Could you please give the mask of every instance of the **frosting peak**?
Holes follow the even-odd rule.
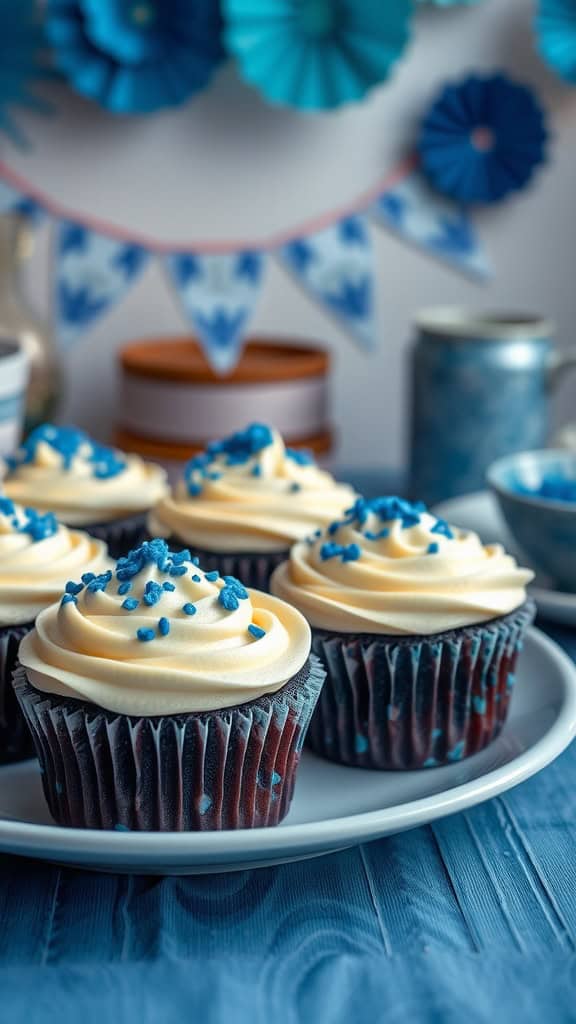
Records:
[[[190,460],[185,469],[184,477],[173,494],[161,500],[149,518],[149,531],[156,535],[173,535],[185,542],[209,551],[282,551],[294,541],[304,537],[318,524],[326,525],[354,500],[354,492],[348,485],[340,484],[318,467],[310,453],[286,448],[278,432],[265,424],[252,424],[244,430],[208,445],[206,451]]]
[[[118,561],[114,570],[84,573],[79,581],[69,580],[59,605],[54,605],[38,617],[35,629],[22,644],[19,657],[37,689],[86,700],[115,712],[146,716],[223,708],[240,704],[275,691],[296,674],[306,662],[310,649],[310,629],[300,613],[273,597],[246,589],[236,578],[203,571],[187,550],[171,552],[163,539],[146,542]]]
[[[367,501],[360,497],[344,516],[307,540],[293,546],[289,559],[272,574],[272,592],[299,607],[313,626],[334,631],[416,635],[429,635],[490,620],[513,610],[525,602],[525,587],[534,574],[522,568],[497,544],[484,547],[476,534],[460,530],[429,513],[422,503],[412,504],[394,496]]]
[[[7,494],[15,500],[55,512],[61,520],[69,524],[78,525],[106,522],[149,509],[166,490],[164,471],[157,465],[145,462],[137,456],[125,454],[94,441],[84,432],[74,427],[45,424],[32,431],[15,455],[6,459],[7,470],[3,484]]]
[[[31,508],[23,508],[4,496],[0,496],[0,623],[5,625],[29,622],[44,608],[56,600],[69,576],[84,569],[100,571],[108,565],[106,545],[82,532],[69,530],[50,513],[42,514]]]

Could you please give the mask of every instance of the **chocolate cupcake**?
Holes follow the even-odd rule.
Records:
[[[313,650],[323,658],[328,677],[309,730],[309,746],[319,754],[344,764],[379,769],[427,768],[459,760],[483,749],[498,735],[506,719],[514,681],[515,664],[524,633],[534,616],[534,603],[526,599],[525,588],[533,573],[519,568],[499,545],[483,546],[476,534],[459,530],[427,512],[424,506],[388,496],[370,501],[359,499],[343,519],[335,521],[326,532],[293,546],[289,560],[277,569],[271,580],[271,591],[301,610],[313,628]]]
[[[43,770],[44,789],[52,815],[60,824],[81,827],[140,830],[206,830],[275,825],[287,814],[306,729],[325,676],[317,658],[310,654],[310,629],[301,614],[278,599],[247,589],[236,579],[201,570],[187,551],[171,552],[162,539],[144,543],[117,562],[115,570],[68,585],[61,602],[42,613],[20,648],[21,667],[14,675],[15,692],[29,724]]]
[[[6,460],[8,469],[3,482],[5,493],[15,501],[43,511],[53,512],[61,522],[84,530],[107,543],[111,556],[118,557],[140,542],[145,534],[146,513],[167,490],[166,475],[163,469],[155,463],[144,462],[140,457],[126,454],[93,441],[82,431],[70,426],[62,427],[46,424],[35,429],[14,456]]]
[[[30,508],[23,509],[8,498],[0,495],[0,764],[32,756],[33,750],[30,736],[12,690],[11,681],[20,641],[32,628],[35,617],[45,607],[58,599],[70,574],[90,570],[100,571],[108,566],[105,544],[79,531],[73,531],[58,523],[51,513],[41,514]]]
[[[355,493],[348,485],[337,483],[330,474],[318,468],[311,453],[286,448],[278,432],[263,424],[253,424],[242,431],[208,445],[206,452],[193,458],[186,466],[184,477],[173,493],[161,499],[149,516],[148,527],[150,535],[168,537],[171,544],[187,544],[206,568],[242,578],[246,585],[267,589],[270,575],[274,568],[287,558],[291,544],[307,535],[313,528],[330,522],[354,501]]]

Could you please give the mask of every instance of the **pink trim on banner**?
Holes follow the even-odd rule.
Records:
[[[351,203],[320,215],[286,232],[259,239],[249,239],[218,242],[212,241],[193,241],[177,244],[158,241],[138,232],[130,232],[110,222],[79,213],[54,200],[41,190],[30,184],[25,177],[14,171],[4,162],[0,160],[0,177],[27,196],[35,200],[54,218],[75,222],[89,228],[96,233],[140,245],[150,251],[158,253],[184,253],[192,251],[202,253],[223,253],[244,250],[271,250],[282,246],[292,240],[318,232],[347,217],[364,211],[383,193],[396,185],[415,170],[418,162],[417,157],[413,155],[402,161],[376,184]]]

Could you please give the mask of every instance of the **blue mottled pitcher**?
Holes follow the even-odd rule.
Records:
[[[431,504],[449,497],[484,489],[486,469],[493,460],[509,453],[544,447],[548,439],[550,403],[553,387],[565,368],[576,365],[576,351],[560,357],[552,345],[553,325],[544,319],[526,316],[487,314],[474,315],[455,308],[440,308],[424,312],[416,320],[418,336],[412,353],[411,482],[413,496]]]

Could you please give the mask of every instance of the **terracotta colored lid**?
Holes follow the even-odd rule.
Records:
[[[205,383],[226,386],[230,383],[252,383],[280,381],[325,375],[329,368],[329,354],[320,347],[292,342],[288,339],[269,340],[260,338],[249,341],[236,368],[227,376],[217,375],[209,365],[197,341],[190,337],[166,337],[129,343],[121,350],[120,359],[123,370],[130,374],[154,379]]]
[[[147,459],[163,461],[185,462],[193,456],[202,451],[205,446],[202,442],[195,444],[179,444],[142,438],[122,428],[117,428],[114,437],[114,444],[123,451],[135,453]],[[317,457],[326,454],[331,450],[333,440],[331,431],[327,430],[312,437],[295,441],[287,440],[290,447],[310,449]]]

